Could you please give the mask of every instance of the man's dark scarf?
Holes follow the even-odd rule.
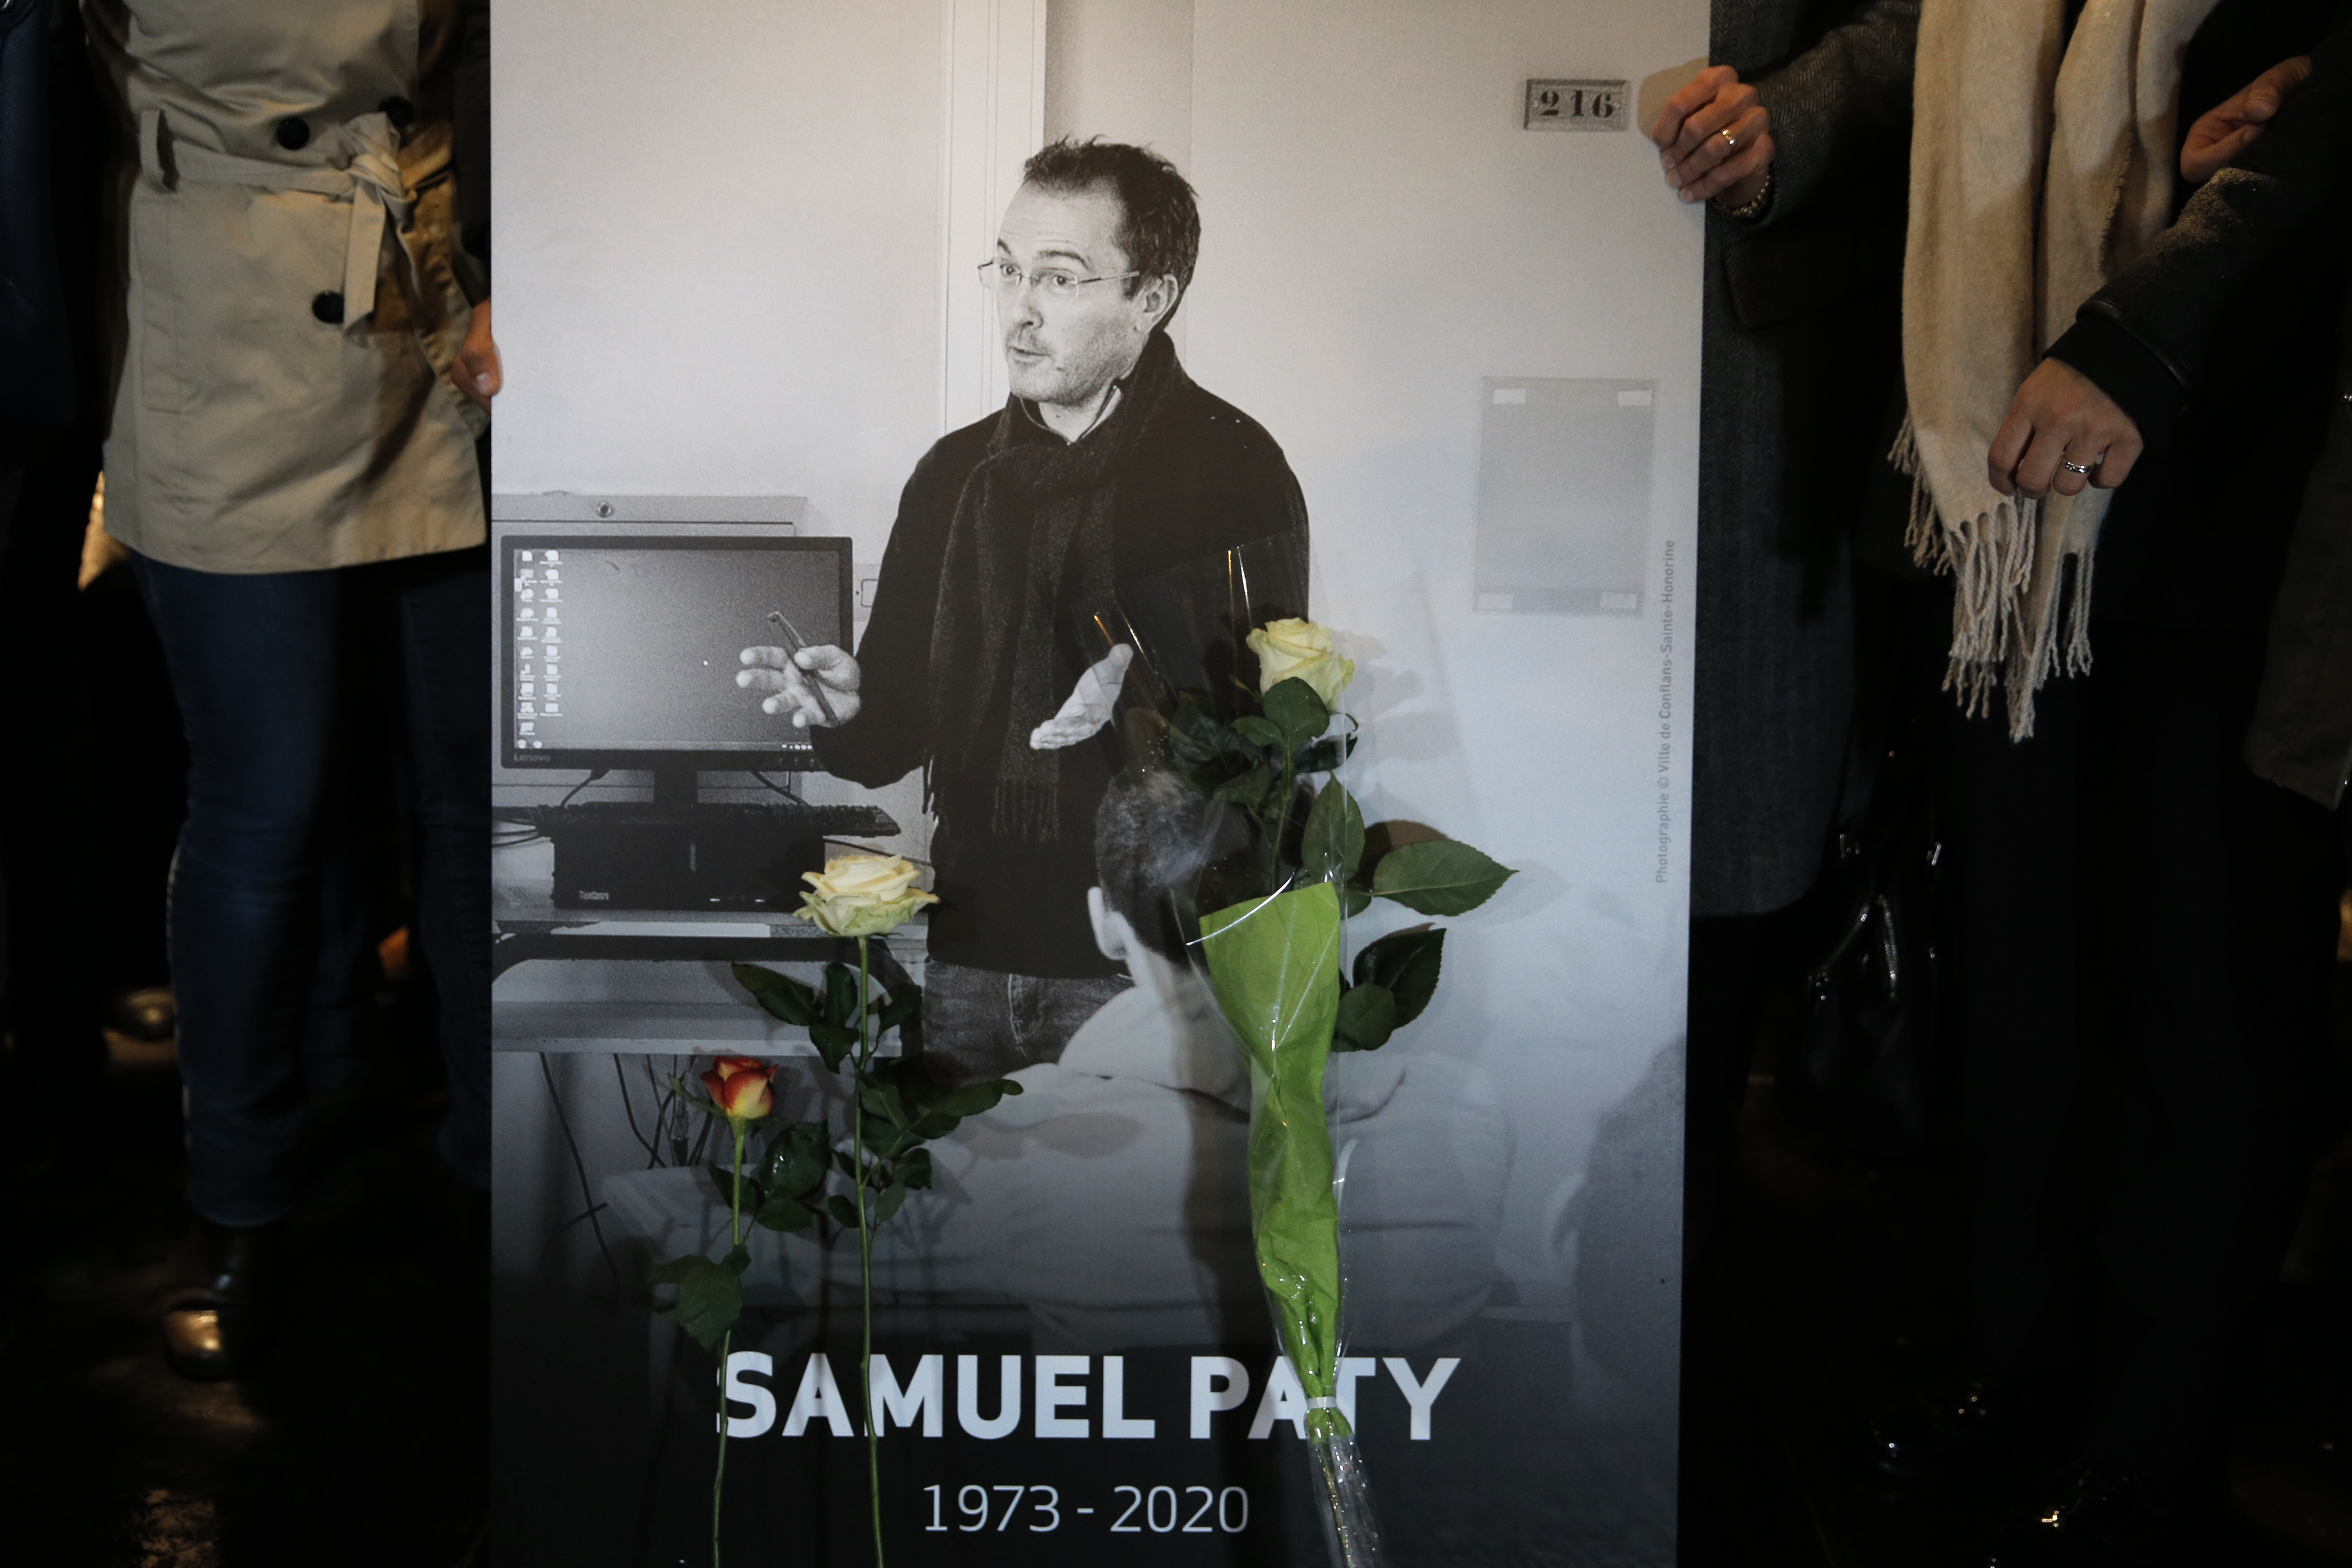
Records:
[[[1067,698],[1074,673],[1061,657],[1065,633],[1113,605],[1113,527],[1122,461],[1163,408],[1191,385],[1164,334],[1155,331],[1108,419],[1074,444],[1043,435],[1019,399],[1009,400],[992,436],[987,454],[962,488],[949,529],[931,644],[929,671],[934,777],[995,780],[992,830],[1000,837],[1044,844],[1060,837],[1063,752],[1033,750],[1028,738]]]

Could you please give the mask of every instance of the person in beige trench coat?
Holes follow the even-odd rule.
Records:
[[[488,1190],[488,570],[481,441],[492,384],[475,381],[487,328],[487,268],[457,245],[453,155],[461,58],[488,57],[488,0],[83,0],[91,47],[116,91],[121,138],[116,388],[106,454],[109,530],[127,545],[163,647],[191,751],[188,813],[173,873],[170,917],[190,1172],[205,1274],[163,1313],[166,1353],[184,1375],[230,1376],[252,1360],[275,1233],[295,1205],[288,1163],[305,1105],[343,1076],[366,944],[350,854],[365,826],[341,816],[338,758],[352,717],[352,648],[398,648],[421,862],[416,936],[436,979],[452,1103],[441,1146],[461,1190]]]

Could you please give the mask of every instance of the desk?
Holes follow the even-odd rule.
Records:
[[[492,850],[493,1049],[517,1052],[587,1051],[661,1054],[814,1055],[804,1030],[777,1021],[757,1006],[716,966],[739,962],[814,967],[831,962],[857,963],[856,942],[827,936],[795,917],[741,911],[561,910],[552,903],[553,847],[544,840]],[[919,978],[924,963],[925,923],[919,917],[871,944],[874,977],[881,989]],[[584,962],[627,966],[610,973],[603,995],[582,1000],[568,984],[551,996],[515,973],[527,964]],[[919,1049],[919,1025],[908,1025],[907,1049]]]

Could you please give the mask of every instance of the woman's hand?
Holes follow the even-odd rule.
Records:
[[[457,387],[487,413],[502,384],[502,370],[499,352],[493,337],[491,301],[487,296],[474,307],[465,338],[449,374]]]
[[[1685,203],[1721,197],[1721,205],[1736,208],[1752,203],[1763,190],[1775,151],[1770,130],[1770,116],[1752,85],[1743,83],[1731,67],[1715,65],[1669,98],[1649,134],[1661,150],[1665,180]]]
[[[2126,481],[2144,447],[2135,422],[2097,384],[2062,360],[2044,359],[2021,386],[1988,454],[1988,477],[1994,489],[2006,497],[2021,492],[2038,500],[2052,492],[2072,497],[2090,486],[2109,489]]]

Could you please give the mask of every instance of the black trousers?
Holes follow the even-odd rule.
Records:
[[[2264,651],[2259,634],[2184,636],[2162,627],[2103,626],[2084,728],[2084,773],[2090,874],[2098,902],[2084,950],[2102,990],[2092,1061],[2111,1104],[2097,1230],[2102,1303],[2096,1342],[2099,1388],[2084,1441],[2090,1457],[2160,1472],[2178,1470],[2219,1447],[2219,1417],[2252,1309],[2279,1271],[2311,1166],[2338,1129],[2327,1122],[2328,997],[2345,870],[2338,824],[2319,805],[2254,776],[2242,757]]]
[[[1880,667],[1907,695],[1932,760],[1946,866],[1940,934],[1968,1205],[1966,1266],[1971,1361],[2034,1392],[2076,1376],[2072,1457],[2175,1476],[2219,1455],[2221,1415],[2250,1311],[2277,1273],[2310,1164],[2326,1146],[2327,998],[2343,873],[2341,828],[2323,808],[2255,777],[2241,757],[2263,657],[2261,633],[2100,624],[2092,676],[2052,680],[2038,696],[2035,735],[2012,744],[2001,716],[1968,720],[1938,689],[1950,623],[1948,584],[1872,583],[1865,630],[1891,653]]]
[[[0,1029],[13,1035],[16,1046],[0,1108],[0,1134],[16,1152],[32,1142],[55,1142],[64,1121],[56,1109],[98,1092],[106,1066],[98,1025],[97,968],[89,942],[98,890],[88,873],[90,836],[101,827],[88,812],[95,771],[142,766],[152,753],[145,736],[97,726],[89,715],[112,695],[91,690],[79,663],[77,573],[100,449],[95,434],[86,430],[32,432],[0,426],[0,752],[9,764],[0,771]],[[100,756],[100,742],[117,742],[117,752]]]

